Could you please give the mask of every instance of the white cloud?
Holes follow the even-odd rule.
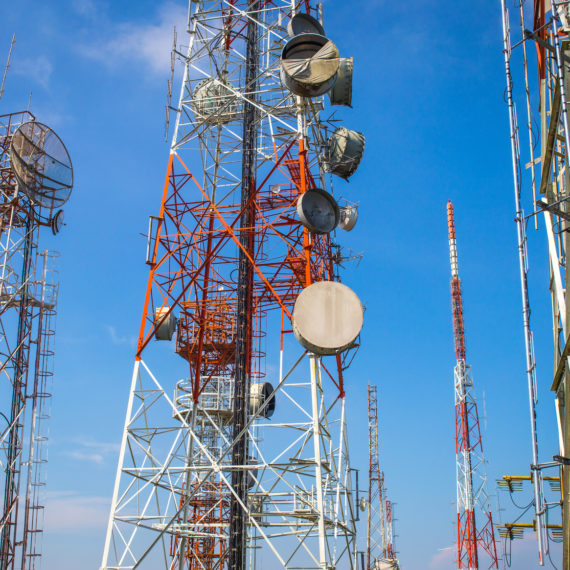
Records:
[[[82,16],[92,16],[97,13],[97,9],[94,0],[73,0],[72,5],[72,9],[78,14]]]
[[[73,442],[77,447],[75,449],[62,451],[62,455],[81,461],[102,465],[106,463],[106,459],[110,456],[114,459],[120,448],[119,443],[101,442],[90,440],[74,439]]]
[[[183,5],[168,3],[159,7],[157,16],[152,21],[156,23],[142,24],[122,23],[115,25],[109,25],[102,36],[81,49],[83,55],[101,62],[109,67],[122,66],[131,63],[141,63],[154,73],[168,73],[170,65],[170,55],[173,39],[173,29],[175,24],[179,33],[186,28],[187,8]]]
[[[40,85],[47,90],[53,70],[53,65],[47,57],[43,55],[39,55],[38,57],[31,59],[26,58],[17,60],[12,66],[14,72],[19,75],[25,76]]]
[[[109,442],[88,441],[82,441],[80,442],[84,447],[96,450],[103,454],[112,453],[116,453],[119,451],[120,447],[119,443]]]
[[[77,459],[81,461],[86,461],[98,464],[103,464],[104,460],[103,456],[101,454],[91,453],[85,453],[78,451],[70,451],[65,453],[65,455]]]
[[[134,336],[122,336],[117,333],[116,328],[108,324],[107,328],[111,341],[115,345],[125,345],[135,346],[136,340]]]
[[[82,496],[72,490],[67,492],[53,492],[47,494],[45,506],[45,526],[50,532],[79,533],[86,530],[101,529],[106,526],[109,513],[110,503],[110,497],[94,497]]]
[[[434,555],[429,564],[429,569],[440,570],[446,570],[451,569],[455,567],[456,551],[455,545],[441,548],[438,553]]]
[[[514,540],[511,544],[507,544],[507,551],[511,554],[507,557],[511,567],[520,570],[532,570],[538,568],[537,540],[533,532],[527,532],[522,540]],[[452,570],[457,568],[456,563],[456,545],[452,545],[440,549],[431,559],[428,566],[429,570]],[[551,556],[554,563],[559,562],[560,556],[560,545],[551,543]],[[498,537],[498,532],[495,530],[497,553],[500,560],[504,554],[503,550],[504,541]],[[550,565],[547,559],[546,566]],[[483,555],[487,561],[486,555]]]

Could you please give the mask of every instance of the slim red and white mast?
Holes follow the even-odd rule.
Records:
[[[453,205],[449,200],[447,207],[451,272],[451,295],[456,357],[457,362],[454,371],[457,498],[457,568],[475,570],[480,568],[479,555],[489,558],[481,568],[498,568],[498,563],[492,516],[489,507],[481,434],[470,366],[466,365],[466,353],[461,288],[458,267]]]

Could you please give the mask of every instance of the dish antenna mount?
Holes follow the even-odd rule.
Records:
[[[11,165],[18,181],[20,190],[34,203],[53,211],[61,207],[69,198],[73,185],[73,168],[69,154],[64,144],[52,129],[41,123],[34,121],[23,123],[14,133],[11,142],[10,153]]]

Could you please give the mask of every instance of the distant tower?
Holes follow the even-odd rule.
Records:
[[[481,436],[477,409],[470,369],[466,362],[466,355],[460,278],[459,280],[453,206],[450,200],[447,207],[450,252],[452,309],[457,363],[454,370],[456,442],[457,508],[457,561],[459,569],[466,568],[474,570],[479,568],[479,546],[490,559],[482,568],[498,568],[498,563],[492,516],[489,506]]]
[[[393,545],[392,506],[391,502],[385,498],[384,473],[380,470],[379,451],[378,421],[377,386],[368,384],[368,414],[369,436],[369,476],[368,499],[366,570],[387,569],[397,569],[399,565]]]
[[[379,466],[378,422],[377,415],[377,391],[375,385],[368,385],[368,414],[369,436],[369,483],[368,494],[367,547],[366,566],[367,570],[373,568],[376,559],[383,557],[386,551],[386,537],[383,490],[384,475]]]
[[[386,499],[386,540],[387,544],[386,549],[386,558],[390,560],[396,560],[395,536],[393,526],[394,528],[394,504],[390,500]]]

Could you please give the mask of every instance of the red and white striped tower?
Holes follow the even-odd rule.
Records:
[[[457,364],[454,369],[456,442],[457,508],[457,567],[473,570],[481,568],[498,568],[498,563],[492,516],[489,506],[481,435],[476,402],[470,368],[466,363],[466,353],[461,292],[461,283],[458,272],[456,239],[453,206],[450,200],[447,205],[451,271],[451,290],[453,321]]]

